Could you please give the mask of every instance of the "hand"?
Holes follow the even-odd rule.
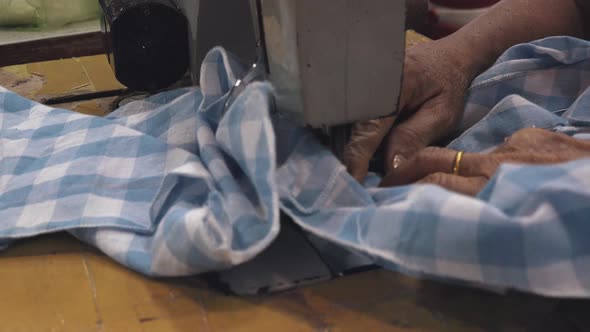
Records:
[[[529,128],[521,130],[510,137],[500,146],[490,154],[464,154],[460,164],[458,175],[452,175],[457,151],[441,148],[428,148],[421,151],[405,164],[389,173],[382,181],[382,186],[394,186],[415,183],[425,183],[438,185],[447,189],[461,193],[474,196],[482,190],[501,164],[506,162],[532,164],[555,164],[590,157],[590,141],[579,140],[563,134],[551,132],[546,130]]]
[[[409,159],[420,150],[450,134],[458,124],[462,116],[466,91],[471,80],[475,74],[469,65],[470,57],[466,54],[460,54],[456,44],[444,39],[414,46],[408,49],[405,60],[404,79],[399,108],[399,123],[392,128],[395,118],[387,118],[354,124],[351,138],[343,153],[343,160],[349,171],[357,180],[362,181],[367,174],[370,160],[384,139],[386,139],[386,171],[392,171],[394,160],[398,163]]]

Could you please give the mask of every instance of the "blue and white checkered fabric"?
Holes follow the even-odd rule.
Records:
[[[0,242],[7,245],[16,239],[64,230],[97,247],[122,264],[147,275],[162,276],[190,275],[230,267],[255,257],[275,239],[280,228],[279,215],[281,209],[308,232],[369,257],[385,267],[420,276],[560,297],[590,297],[590,202],[590,159],[552,166],[505,165],[477,198],[462,196],[434,186],[419,185],[386,189],[359,185],[346,172],[345,168],[306,130],[270,115],[271,85],[256,82],[248,87],[224,114],[224,101],[234,81],[245,73],[222,49],[213,49],[202,66],[202,90],[187,89],[168,92],[129,104],[103,119],[45,107],[0,89],[1,142],[0,147]],[[533,126],[565,132],[583,139],[590,138],[590,43],[572,38],[552,38],[512,48],[488,71],[475,80],[470,92],[465,119],[466,130],[450,147],[476,152],[488,151],[518,129]]]

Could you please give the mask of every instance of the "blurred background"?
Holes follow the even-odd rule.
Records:
[[[0,26],[5,33],[0,36],[1,41],[7,35],[6,30],[21,31],[59,30],[66,26],[86,21],[93,21],[95,24],[78,24],[78,29],[99,29],[98,19],[99,11],[98,0],[0,0]],[[435,39],[443,37],[453,32],[487,10],[500,0],[430,0],[430,15],[429,24],[421,32],[431,38]]]
[[[0,26],[9,27],[50,28],[57,28],[71,23],[94,19],[98,19],[99,9],[98,1],[94,0],[37,0],[33,1],[29,0],[0,0]]]

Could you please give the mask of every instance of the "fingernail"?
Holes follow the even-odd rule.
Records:
[[[393,159],[392,164],[394,170],[399,168],[406,160],[406,158],[401,155],[395,155]]]

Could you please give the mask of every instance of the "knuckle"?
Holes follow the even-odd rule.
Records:
[[[484,159],[481,165],[481,171],[476,173],[473,174],[477,174],[486,178],[489,179],[494,175],[502,162],[501,161],[497,156],[490,155],[489,157]]]
[[[488,179],[490,179],[504,160],[507,158],[505,157],[512,155],[508,153],[500,153],[498,154],[485,154],[487,155],[473,154],[474,155],[469,154],[465,155],[464,162],[461,164],[460,175],[471,177],[482,177]]]
[[[425,138],[421,135],[413,128],[411,126],[403,125],[399,125],[395,130],[396,139],[401,140],[405,144],[414,145],[418,143],[422,145],[426,145]]]
[[[382,119],[377,119],[361,122],[359,122],[355,123],[354,128],[353,130],[356,132],[360,132],[364,133],[369,132],[379,132],[385,129],[388,130],[390,125],[390,119],[388,118],[384,118]]]
[[[438,161],[445,160],[445,156],[446,156],[449,150],[445,148],[437,147],[427,147],[417,152],[416,157],[419,161],[423,162],[430,161]]]
[[[545,148],[549,148],[569,138],[567,135],[563,135],[559,133],[555,133],[539,128],[526,128],[518,131],[506,139],[503,145],[503,151],[508,152],[534,151]]]
[[[459,126],[460,122],[463,112],[461,111],[463,108],[461,103],[455,103],[450,101],[446,103],[446,107],[442,107],[439,116],[439,123],[441,127],[450,130],[454,129]]]
[[[427,175],[427,176],[420,181],[422,183],[426,183],[442,185],[446,184],[447,180],[447,174],[439,172],[440,173],[435,173]]]
[[[359,162],[363,162],[365,160],[370,158],[372,153],[369,149],[362,145],[356,145],[352,145],[346,146],[342,152],[342,158],[345,163],[350,164]]]
[[[534,127],[529,127],[531,128],[525,128],[518,131],[512,135],[510,140],[521,140],[525,139],[528,140],[533,139],[544,138],[549,136],[553,136],[554,133],[552,133],[546,130]]]
[[[413,159],[417,165],[421,165],[422,164],[428,160],[432,152],[433,148],[432,147],[428,147],[421,150],[416,153]]]
[[[417,155],[422,157],[424,160],[429,159],[435,159],[439,157],[444,155],[446,149],[439,147],[427,147],[423,149],[417,154]]]

